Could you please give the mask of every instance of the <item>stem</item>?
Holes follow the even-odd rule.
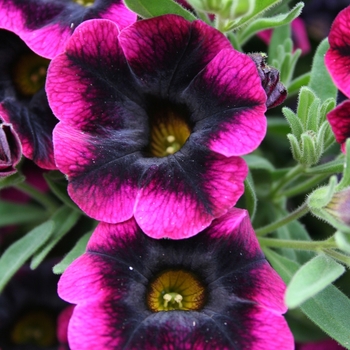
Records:
[[[277,193],[291,181],[293,181],[303,172],[304,168],[299,164],[293,168],[279,180],[275,186],[272,190],[270,195],[272,196],[270,197],[276,197]]]
[[[287,216],[272,223],[255,230],[257,236],[263,236],[271,232],[272,232],[281,227],[292,221],[296,220],[308,213],[309,209],[307,204],[306,202],[303,204],[298,208],[294,211],[288,214]]]
[[[28,183],[23,182],[14,186],[21,191],[27,194],[32,198],[42,205],[42,206],[50,212],[52,212],[56,211],[58,207],[56,201],[51,200],[48,196],[38,190],[34,187],[28,184]]]
[[[281,196],[292,197],[302,193],[304,193],[310,189],[311,188],[320,183],[321,181],[326,179],[331,174],[320,174],[309,179],[296,186],[282,192],[278,195]]]
[[[311,241],[289,240],[284,240],[273,238],[258,237],[260,245],[264,246],[276,248],[284,248],[304,250],[315,251],[320,251],[324,249],[328,251],[332,249],[326,249],[329,248],[335,248],[336,244],[334,242],[324,241]]]
[[[325,253],[335,259],[345,264],[350,267],[350,256],[347,256],[343,254],[333,250],[334,249],[324,249],[324,253]]]

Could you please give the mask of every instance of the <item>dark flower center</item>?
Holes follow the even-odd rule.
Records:
[[[23,55],[18,59],[13,68],[13,80],[17,91],[20,95],[27,96],[32,96],[44,87],[46,78],[47,70],[50,60],[46,59],[35,54],[31,52]]]
[[[28,312],[21,317],[14,326],[11,333],[11,341],[15,344],[43,346],[51,346],[56,344],[56,325],[55,321],[50,314],[44,311],[32,311]]]
[[[200,310],[204,305],[206,297],[206,290],[204,286],[195,275],[190,272],[182,270],[170,270],[163,272],[150,283],[149,289],[147,295],[147,305],[152,312],[176,310],[182,310],[187,311]]]
[[[149,151],[153,157],[165,157],[179,151],[189,137],[191,132],[191,128],[188,122],[188,110],[183,106],[174,105],[157,100],[152,100],[152,106],[149,111],[148,114],[150,118],[150,134]]]
[[[93,5],[94,4],[94,0],[72,0],[76,3],[80,5],[88,7]]]

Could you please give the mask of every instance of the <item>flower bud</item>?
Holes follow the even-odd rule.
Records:
[[[251,53],[253,54],[248,54],[253,60],[257,67],[258,71],[262,84],[267,96],[266,107],[271,108],[275,107],[280,104],[286,99],[287,95],[287,91],[283,84],[279,80],[279,71],[276,69],[267,65],[266,61],[267,55],[263,53]]]
[[[0,125],[0,179],[13,174],[17,171],[14,167],[19,163],[22,153],[20,140],[19,139],[11,124],[4,123]]]

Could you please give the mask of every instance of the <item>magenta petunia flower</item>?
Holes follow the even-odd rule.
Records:
[[[53,133],[56,163],[60,171],[67,175],[69,194],[82,210],[97,220],[113,223],[124,221],[134,216],[144,232],[156,238],[169,237],[177,239],[193,235],[207,227],[214,218],[221,215],[234,205],[243,192],[243,181],[247,174],[247,166],[239,156],[250,152],[256,148],[264,137],[266,128],[265,107],[266,97],[255,64],[248,56],[234,50],[228,40],[219,32],[201,21],[189,22],[178,16],[169,15],[137,22],[120,32],[115,24],[106,20],[86,21],[76,30],[67,45],[65,53],[58,56],[50,63],[46,87],[50,106],[60,121],[55,128]]]
[[[350,99],[350,72],[349,68],[350,60],[350,6],[340,12],[335,19],[332,25],[329,35],[329,41],[330,47],[325,56],[325,64],[336,86],[340,90]],[[335,136],[337,142],[341,144],[342,151],[345,152],[345,142],[348,137],[350,137],[350,101],[346,100],[340,104],[334,109],[328,113],[327,117]]]
[[[71,264],[61,277],[58,286],[58,293],[64,300],[76,304],[68,329],[68,339],[71,350],[97,349],[208,349],[212,350],[239,349],[261,350],[294,349],[293,337],[282,315],[286,310],[283,300],[285,284],[265,259],[250,223],[246,210],[234,208],[223,216],[214,220],[210,226],[196,236],[183,240],[153,239],[144,234],[133,219],[119,224],[100,223],[89,241],[86,252]]]
[[[135,22],[137,18],[136,14],[126,8],[122,0],[13,0],[0,0],[0,28],[9,30],[20,36],[33,51],[42,56],[51,59],[64,50],[66,42],[72,34],[77,26],[84,21],[95,18],[104,18],[116,22],[121,29]]]
[[[46,78],[46,74],[49,61],[31,51],[23,41],[15,34],[6,30],[0,30],[0,54],[1,58],[0,63],[0,116],[8,123],[12,124],[20,139],[23,150],[23,155],[32,160],[39,166],[44,169],[57,169],[53,156],[52,132],[54,127],[58,122],[49,107],[44,87]]]

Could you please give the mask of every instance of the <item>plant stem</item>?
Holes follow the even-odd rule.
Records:
[[[33,199],[35,200],[51,213],[57,210],[58,206],[56,202],[51,199],[46,195],[38,190],[34,187],[25,182],[23,182],[14,186],[21,191],[27,194]]]
[[[328,248],[335,248],[336,246],[335,242],[323,241],[312,241],[290,240],[283,240],[275,238],[270,238],[260,237],[258,238],[260,245],[275,248],[286,248],[303,250],[316,251],[320,251],[324,249],[328,251],[332,249],[326,249]]]
[[[333,250],[334,249],[326,249],[322,250],[328,255],[333,258],[345,264],[349,267],[350,267],[350,256],[348,256]]]
[[[331,175],[329,174],[320,174],[309,179],[296,186],[284,191],[280,192],[279,196],[283,197],[284,196],[289,198],[306,192],[313,187],[317,185],[323,180],[324,180]]]
[[[262,227],[255,230],[257,236],[263,236],[271,232],[272,232],[281,227],[292,221],[296,220],[308,213],[309,209],[307,204],[306,202],[303,204],[298,208],[294,211],[290,213],[286,216],[272,223]]]
[[[304,167],[299,164],[300,165],[298,165],[294,167],[286,174],[279,180],[272,190],[270,194],[272,198],[276,197],[278,196],[278,192],[284,187],[291,181],[293,181],[303,172],[304,168]]]

